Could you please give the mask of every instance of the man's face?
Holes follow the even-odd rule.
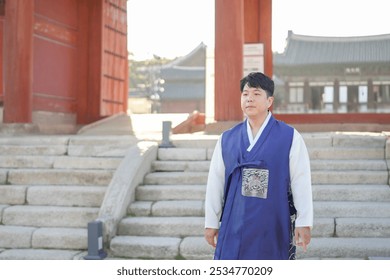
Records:
[[[261,116],[267,113],[269,109],[273,102],[273,97],[267,97],[267,93],[263,89],[259,88],[250,88],[246,84],[241,95],[241,107],[245,115],[249,117],[256,117]]]

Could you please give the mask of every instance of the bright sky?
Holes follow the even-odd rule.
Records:
[[[208,47],[214,47],[214,34],[215,0],[128,0],[128,50],[134,54],[134,58],[138,60],[149,58],[155,54],[162,57],[173,58],[186,55],[203,41]],[[292,30],[295,34],[320,36],[356,36],[386,34],[390,33],[388,5],[389,0],[273,0],[273,36],[272,41],[273,51],[283,52],[288,30]]]

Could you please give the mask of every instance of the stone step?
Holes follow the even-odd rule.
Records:
[[[312,173],[312,184],[374,184],[384,185],[388,183],[388,172],[385,170],[381,171],[353,170],[348,171],[320,170],[314,170]],[[152,185],[162,185],[191,184],[206,184],[207,182],[208,172],[154,172],[146,175],[144,181],[145,184]]]
[[[205,196],[206,188],[206,184],[202,185],[144,185],[136,187],[136,200],[145,201],[170,200],[178,200],[182,199],[187,200],[204,200]]]
[[[307,147],[365,147],[382,148],[385,146],[386,136],[381,133],[371,133],[337,132],[335,133],[301,133]],[[172,143],[179,148],[189,148],[193,147],[198,148],[214,148],[220,135],[194,135],[194,137],[190,139],[187,137],[179,135],[172,135]]]
[[[210,165],[210,161],[156,161],[152,163],[152,170],[157,172],[162,171],[170,171],[168,172],[175,171],[198,172],[208,172],[209,170]]]
[[[104,197],[107,187],[103,186],[30,186],[27,191],[27,200],[26,200],[29,205],[40,205],[63,206],[88,207],[100,207]]]
[[[336,218],[335,222],[336,226],[336,237],[344,237],[348,238],[353,237],[358,238],[362,237],[385,238],[390,238],[390,218],[373,218]]]
[[[357,159],[365,160],[369,159],[376,160],[380,159],[384,161],[385,155],[384,144],[382,148],[366,146],[358,147],[354,146],[348,147],[308,147],[309,156],[311,160],[324,159],[340,159],[359,160]],[[210,160],[213,153],[213,149],[193,148],[160,148],[158,151],[158,155],[157,159],[163,161],[199,161]]]
[[[299,247],[297,250],[297,258],[302,259],[336,259],[340,258],[347,259],[367,259],[371,257],[390,257],[390,238],[313,238],[306,253]]]
[[[145,176],[144,180],[144,184],[151,185],[193,185],[206,184],[207,182],[208,172],[153,172],[155,173],[150,173]]]
[[[177,237],[157,237],[135,236],[116,236],[111,240],[110,245],[110,250],[112,255],[116,257],[126,258],[147,259],[168,259],[172,260],[179,257],[179,249],[182,239]]]
[[[297,247],[297,259],[367,259],[371,257],[390,257],[390,238],[323,238],[319,237],[317,238],[312,238],[311,242],[306,253],[304,253],[301,247]],[[180,245],[180,255],[185,259],[201,260],[202,259],[212,259],[213,255],[213,251],[209,245],[205,242],[204,237],[191,236],[184,238]]]
[[[98,216],[99,208],[89,207],[72,207],[50,206],[15,205],[17,206],[4,206],[2,212],[2,219],[1,221],[3,225],[25,226],[30,227],[60,227],[83,228],[87,228],[88,222],[95,220]]]
[[[118,226],[118,235],[141,236],[163,236],[176,237],[196,235],[204,235],[204,217],[127,217],[122,219]]]
[[[353,148],[335,148],[308,148],[309,157],[311,160],[324,159],[350,159],[348,160],[356,159],[354,160],[361,159],[365,160],[372,159],[380,159],[384,160],[384,148],[380,149],[376,148],[367,148],[363,147]]]
[[[0,155],[9,155],[7,156],[14,155],[14,156],[19,155],[41,156],[43,155],[50,156],[54,156],[65,155],[67,152],[67,146],[63,145],[46,145],[40,144],[42,145],[33,145],[35,146],[30,145],[26,146],[10,145],[0,145]]]
[[[203,235],[204,231],[204,216],[199,217],[161,217],[157,216],[151,217],[146,216],[144,217],[127,217],[121,225],[119,235],[150,236],[190,236]],[[362,218],[319,218],[315,217],[312,234],[313,237],[376,237],[390,237],[390,218],[380,218],[376,217]],[[192,231],[182,229],[192,222]]]
[[[388,172],[385,170],[381,171],[351,170],[343,170],[339,171],[327,170],[313,170],[312,173],[312,184],[319,184],[333,185],[340,184],[344,185],[348,184],[361,185],[386,185],[388,182]]]
[[[207,150],[209,149],[199,148],[159,148],[158,151],[157,159],[163,161],[168,161],[166,160],[175,161],[202,161],[209,160]]]
[[[319,159],[310,161],[311,165],[311,171],[322,170],[328,170],[337,171],[346,170],[350,171],[357,170],[368,170],[387,171],[387,166],[386,161],[382,159],[378,160],[364,160],[366,159],[358,160],[351,160],[347,159],[343,160],[342,159],[338,160],[322,160]]]
[[[103,186],[37,186],[15,185],[0,185],[0,204],[17,205],[21,205],[26,203],[34,205],[78,206],[95,207],[100,207],[102,201],[107,187]]]
[[[167,259],[183,258],[189,260],[202,260],[213,259],[214,250],[205,240],[203,236],[191,236],[183,238],[161,237],[125,236],[118,236],[113,238],[110,248],[112,252],[115,256],[126,258]],[[312,238],[311,242],[306,253],[299,246],[297,249],[297,259],[368,259],[374,257],[379,257],[386,258],[390,257],[390,238],[320,238]]]
[[[357,201],[386,202],[390,201],[390,187],[387,185],[312,185],[313,195],[313,201]],[[136,188],[136,199],[140,201],[177,200],[204,200],[205,197],[206,185],[143,185]]]
[[[128,211],[129,215],[138,216],[161,216],[165,217],[174,216],[189,216],[204,217],[204,201],[198,200],[161,200],[156,202],[148,201],[137,201],[131,204]]]
[[[111,180],[115,170],[94,170],[96,169],[84,170],[58,169],[55,170],[51,169],[10,169],[8,172],[8,176],[7,183],[14,185],[85,185],[108,186]]]
[[[42,156],[34,155],[36,156],[28,155],[23,156],[19,155],[2,155],[0,158],[0,168],[30,168],[34,169],[39,168],[53,168],[54,162],[56,157],[54,156]]]
[[[21,136],[2,136],[0,139],[0,146],[8,145],[11,146],[45,146],[60,145],[67,146],[69,142],[70,136],[51,135],[46,137],[45,137],[41,135],[23,135]]]
[[[83,251],[67,250],[40,249],[12,249],[8,250],[0,251],[0,260],[80,260],[85,254]]]
[[[128,217],[122,220],[119,226],[118,235],[149,236],[168,236],[172,237],[195,236],[203,236],[204,232],[204,216],[194,217],[158,217],[160,216],[151,217],[146,216],[144,217]],[[314,222],[312,236],[317,237],[390,237],[390,218],[386,217],[382,218],[378,217],[366,217],[355,218],[347,218],[315,217]],[[349,233],[354,230],[353,234]]]
[[[387,138],[383,133],[360,133],[338,132],[331,135],[332,139],[332,146],[339,147],[363,147],[384,148]]]
[[[0,185],[0,205],[3,204],[15,205],[20,204],[25,204],[26,200],[27,186],[25,185]]]
[[[386,161],[382,160],[321,160],[317,159],[311,161],[311,170],[335,170],[333,171],[342,170],[387,170],[387,166]],[[208,172],[210,165],[210,161],[157,161],[153,162],[152,167],[153,171],[158,172],[164,171],[169,172],[175,171],[196,172]]]
[[[88,245],[88,233],[86,228],[41,228],[18,226],[8,226],[0,225],[0,248],[29,248],[46,249],[87,250]]]
[[[314,201],[360,201],[383,202],[390,202],[390,187],[387,185],[313,185],[312,188]]]
[[[313,206],[314,210],[314,219],[322,217],[340,218],[341,217],[349,218],[353,217],[362,218],[390,218],[390,203],[386,202],[374,202],[336,201],[329,202],[327,201],[316,201]]]
[[[61,157],[56,157],[53,164],[53,168],[58,169],[86,169],[107,170],[114,170],[118,167],[122,160],[122,157],[86,157],[66,156]]]

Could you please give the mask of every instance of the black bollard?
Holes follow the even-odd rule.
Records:
[[[158,146],[161,148],[171,148],[175,146],[170,142],[170,138],[171,128],[172,122],[170,121],[163,121],[162,124],[162,141],[160,145]]]
[[[107,254],[103,249],[103,226],[101,221],[93,221],[88,223],[88,255],[83,258],[86,260],[100,260],[104,259],[107,255]]]

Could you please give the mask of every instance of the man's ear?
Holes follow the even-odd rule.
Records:
[[[267,98],[268,104],[268,109],[272,106],[274,99],[274,98],[275,97],[271,96]]]

